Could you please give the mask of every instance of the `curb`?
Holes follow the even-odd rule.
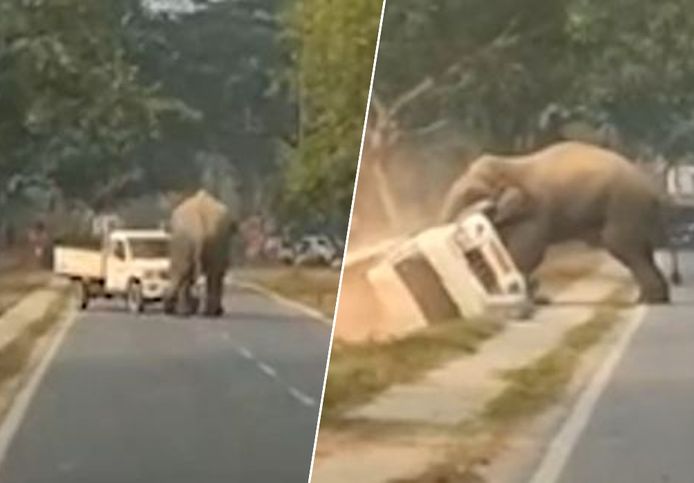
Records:
[[[16,343],[46,317],[57,302],[66,295],[64,291],[67,287],[66,283],[61,280],[53,279],[43,287],[31,291],[8,309],[0,317],[0,357],[13,348]]]
[[[252,282],[233,280],[231,284],[241,288],[251,290],[266,296],[280,304],[300,312],[317,321],[329,326],[332,326],[333,322],[333,318],[330,318],[318,310],[279,294],[258,284]]]
[[[10,342],[0,349],[0,357],[10,354],[12,350],[22,343],[22,337],[32,337],[31,331],[46,319],[56,307],[56,303],[61,305],[50,321],[51,327],[32,341],[27,353],[27,357],[17,369],[15,374],[10,375],[6,380],[3,376],[2,384],[8,387],[7,399],[0,408],[0,466],[4,461],[12,440],[20,425],[34,395],[65,337],[75,321],[75,306],[70,299],[68,291],[64,291],[66,284],[61,285],[59,281],[53,280],[43,288],[30,292],[23,300],[30,299],[38,293],[53,290],[53,296],[49,297],[44,309],[39,315],[30,318],[31,322],[26,324],[23,331],[16,332]],[[48,334],[55,329],[55,334],[45,341],[46,346],[42,346],[41,338]],[[43,348],[47,349],[44,354]]]

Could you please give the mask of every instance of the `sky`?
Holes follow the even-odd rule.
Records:
[[[148,9],[156,13],[186,14],[195,12],[205,8],[202,2],[197,2],[194,0],[142,0],[142,4]],[[213,3],[225,0],[207,0],[207,3]]]

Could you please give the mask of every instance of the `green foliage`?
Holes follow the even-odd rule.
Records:
[[[300,130],[296,148],[291,158],[287,172],[286,200],[291,210],[315,217],[328,217],[336,212],[345,219],[349,212],[375,47],[381,4],[373,0],[357,0],[349,2],[338,2],[330,0],[301,0],[287,17],[288,37],[295,49],[292,79],[298,102]]]
[[[7,186],[9,179],[30,175],[35,179],[50,179],[64,195],[87,199],[100,193],[107,196],[102,183],[134,168],[126,162],[128,153],[135,147],[158,134],[158,119],[162,113],[179,110],[182,106],[157,96],[156,88],[145,86],[139,81],[138,69],[127,60],[119,28],[127,3],[75,0],[35,1],[5,0],[0,7],[0,193],[6,195],[12,188]]]
[[[281,0],[245,2],[213,2],[196,13],[182,16],[176,20],[160,16],[139,16],[133,19],[128,33],[129,45],[143,77],[160,85],[162,92],[181,100],[199,114],[199,120],[194,124],[167,123],[164,134],[167,142],[155,146],[149,154],[158,158],[160,163],[181,172],[181,159],[193,159],[199,152],[214,153],[226,157],[245,181],[259,172],[266,176],[275,169],[275,139],[295,130],[287,99],[273,89],[277,72],[288,64],[286,53],[278,44],[278,24],[274,15],[280,8]],[[185,178],[185,170],[179,174]]]

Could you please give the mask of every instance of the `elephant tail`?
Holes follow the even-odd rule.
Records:
[[[662,196],[659,201],[658,206],[659,213],[657,218],[660,225],[656,231],[657,237],[654,241],[654,246],[659,246],[668,251],[670,262],[670,279],[673,284],[678,285],[682,283],[682,276],[680,266],[679,251],[676,245],[675,236],[675,228],[677,220],[675,203],[668,197]]]

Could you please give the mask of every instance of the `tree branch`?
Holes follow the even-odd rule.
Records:
[[[102,203],[110,197],[127,187],[130,183],[135,182],[140,180],[143,174],[141,168],[135,168],[114,178],[113,178],[100,189],[96,191],[92,199],[93,205],[98,205]]]
[[[493,50],[506,48],[518,39],[518,35],[511,35],[516,26],[516,21],[511,21],[501,32],[484,46],[462,58],[450,64],[438,74],[430,75],[425,76],[422,80],[413,87],[400,95],[392,102],[390,108],[386,110],[390,118],[396,117],[403,109],[419,98],[434,90],[438,83],[449,77],[453,77],[462,74],[466,66],[489,54]]]

